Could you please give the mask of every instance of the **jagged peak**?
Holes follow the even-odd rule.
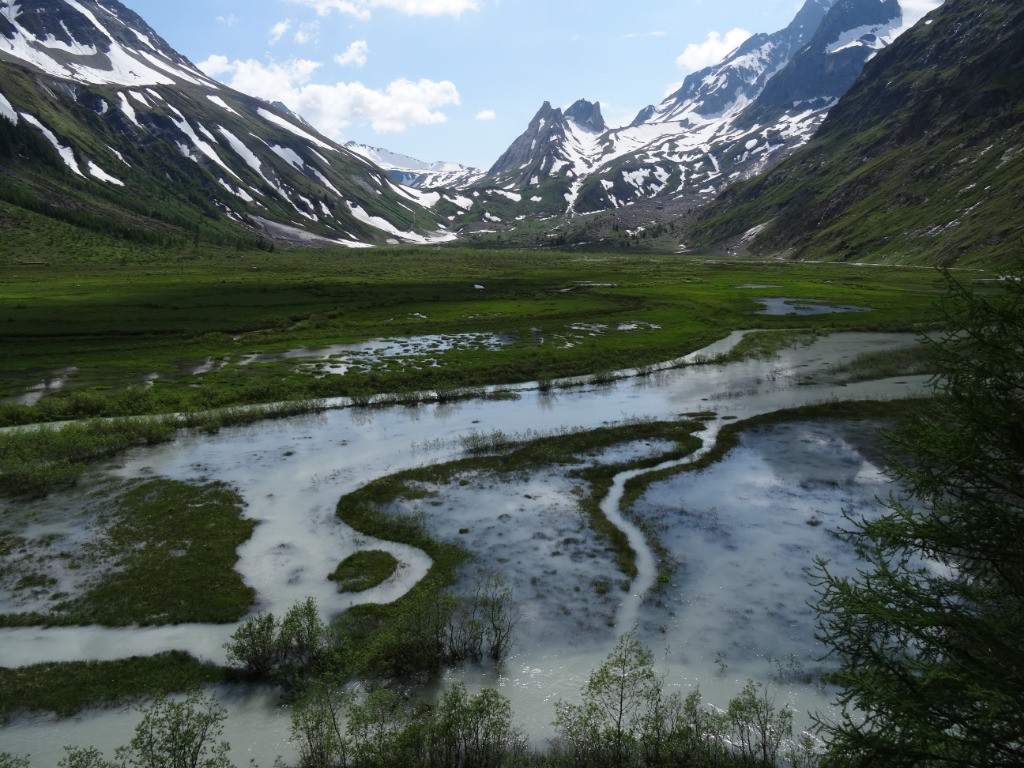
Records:
[[[560,120],[563,116],[562,110],[558,108],[554,108],[549,101],[545,100],[532,119],[530,124],[532,128],[543,121],[548,122]]]
[[[637,115],[629,126],[631,128],[637,127],[649,121],[654,115],[656,111],[656,107],[653,105],[648,105],[639,111]]]
[[[600,102],[590,102],[581,98],[571,105],[564,113],[564,117],[579,126],[594,132],[602,132],[608,129],[601,112]]]

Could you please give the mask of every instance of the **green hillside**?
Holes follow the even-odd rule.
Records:
[[[696,216],[690,227],[690,243],[762,254],[783,254],[789,258],[970,266],[1007,264],[1020,250],[1024,230],[1024,113],[1024,5],[1017,0],[950,0],[872,60],[852,89],[833,109],[811,144],[769,173],[733,187]]]

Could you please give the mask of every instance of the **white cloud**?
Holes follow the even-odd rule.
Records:
[[[750,37],[751,33],[741,28],[734,28],[723,35],[715,30],[709,33],[705,42],[698,44],[690,44],[677,59],[677,65],[687,72],[693,72],[718,63],[728,54]]]
[[[198,66],[211,76],[220,79],[232,88],[269,101],[281,101],[329,137],[341,140],[343,129],[355,121],[368,121],[376,132],[401,132],[411,126],[447,122],[443,107],[461,103],[455,83],[444,81],[398,79],[382,90],[370,88],[358,82],[326,84],[311,82],[313,76],[322,63],[296,58],[282,64],[275,62],[267,64],[253,60],[230,61],[224,56],[212,56]]]
[[[368,57],[368,43],[364,40],[357,40],[350,44],[344,52],[335,56],[333,61],[342,66],[351,66],[362,67],[366,64]]]
[[[464,12],[479,9],[481,0],[291,0],[291,2],[302,4],[315,9],[318,15],[324,16],[334,12],[351,15],[357,18],[365,20],[370,18],[374,9],[389,9],[408,16],[426,16],[435,17],[448,15],[458,17]]]
[[[903,16],[903,25],[898,33],[905,31],[918,22],[928,13],[943,4],[943,0],[901,0],[900,4]]]
[[[217,21],[230,27],[235,25],[239,23],[240,19],[232,14],[227,16],[218,16]]]
[[[317,69],[321,66],[319,62],[301,59],[293,59],[283,64],[274,62],[267,65],[252,59],[231,61],[225,56],[215,55],[200,63],[199,68],[212,77],[221,79],[237,90],[271,101],[284,100],[283,95],[291,93],[308,82]]]
[[[279,42],[289,30],[293,23],[289,20],[284,20],[274,25],[270,31],[270,42],[273,44]]]
[[[495,111],[491,109],[486,109],[481,111],[476,114],[476,120],[483,121],[492,121],[496,119],[497,115]]]
[[[626,39],[649,38],[656,38],[665,36],[668,32],[661,30],[657,30],[646,33],[630,33],[623,35]]]
[[[304,45],[316,40],[319,34],[319,22],[303,23],[295,34],[293,39],[297,44]]]

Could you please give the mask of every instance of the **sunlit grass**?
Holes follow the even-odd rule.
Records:
[[[213,252],[201,259],[155,254],[152,261],[113,265],[100,260],[84,265],[58,258],[44,267],[16,265],[0,274],[0,351],[0,396],[21,394],[59,369],[76,368],[62,388],[47,394],[35,407],[0,402],[0,424],[200,410],[279,401],[479,387],[486,384],[552,380],[659,363],[685,355],[740,328],[817,333],[845,330],[913,330],[940,319],[933,305],[943,288],[937,272],[824,264],[718,263],[680,256],[582,255],[552,252],[393,249],[368,254],[306,251],[283,254]],[[418,349],[399,357],[369,360],[341,375],[325,374],[307,361],[286,359],[243,365],[247,355],[390,338],[442,336],[448,334],[500,335],[505,341],[497,350],[483,342],[452,350]],[[871,307],[871,312],[777,318],[756,314],[758,296],[782,296]],[[189,368],[214,360],[213,370],[196,374]]]

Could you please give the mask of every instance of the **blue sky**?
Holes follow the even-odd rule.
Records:
[[[413,0],[123,0],[173,46],[217,79],[247,93],[288,104],[330,138],[382,147],[427,161],[444,160],[487,168],[507,149],[545,100],[562,107],[580,98],[600,102],[609,125],[627,124],[643,106],[660,101],[689,72],[717,61],[750,33],[775,31],[789,24],[802,0]]]

